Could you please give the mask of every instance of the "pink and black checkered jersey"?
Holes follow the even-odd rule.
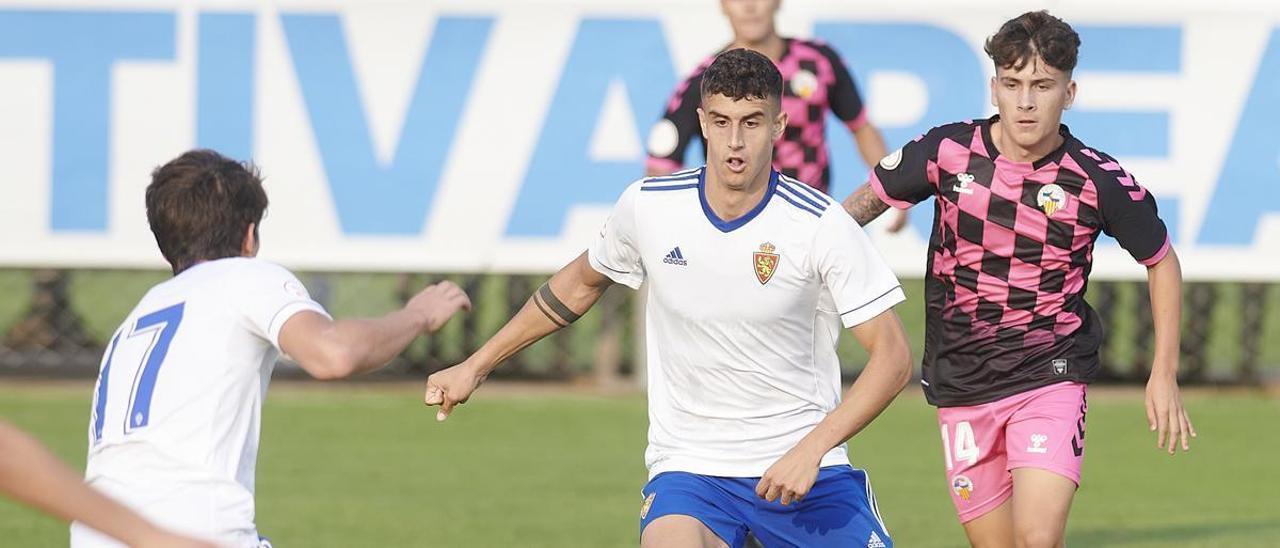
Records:
[[[783,78],[782,109],[788,113],[789,121],[782,138],[775,144],[773,166],[780,172],[825,192],[829,186],[830,176],[829,158],[825,140],[825,114],[829,109],[853,131],[867,123],[864,105],[852,76],[836,52],[823,42],[785,38],[783,55],[775,62]],[[715,58],[714,54],[700,64],[689,77],[679,84],[667,104],[663,118],[653,127],[649,135],[647,168],[654,172],[674,172],[682,167],[687,148],[694,139],[702,139],[696,111],[700,103],[700,86],[702,74]]]
[[[1096,239],[1102,231],[1110,235],[1141,264],[1154,265],[1171,249],[1167,229],[1157,214],[1155,200],[1115,159],[1075,139],[1064,124],[1060,129],[1064,144],[1035,163],[1016,162],[999,155],[990,136],[993,119],[949,124],[934,129],[885,158],[870,174],[870,185],[883,201],[901,209],[934,196],[935,216],[929,247],[926,287],[926,336],[922,378],[929,403],[942,407],[976,405],[1061,381],[1090,382],[1098,373],[1102,325],[1084,298]]]

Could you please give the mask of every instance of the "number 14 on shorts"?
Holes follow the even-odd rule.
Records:
[[[954,426],[954,438],[952,438],[949,425],[944,422],[941,426],[941,432],[946,468],[950,472],[954,467],[955,463],[964,462],[968,466],[973,466],[980,457],[980,449],[976,442],[971,424],[967,421],[959,421]]]

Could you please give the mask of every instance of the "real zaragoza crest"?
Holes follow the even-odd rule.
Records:
[[[773,276],[779,264],[780,258],[779,254],[774,252],[776,248],[773,244],[767,242],[761,244],[758,251],[754,253],[753,257],[754,269],[757,279],[762,285],[767,283]]]

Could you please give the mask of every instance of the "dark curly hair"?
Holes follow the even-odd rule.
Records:
[[[734,100],[749,99],[769,100],[780,103],[782,91],[782,77],[778,69],[770,59],[762,54],[745,48],[737,48],[720,53],[703,73],[700,86],[700,92],[702,99],[718,93]]]
[[[1079,36],[1068,23],[1042,10],[1025,13],[1004,23],[998,31],[986,40],[984,50],[994,62],[997,68],[1009,68],[1020,70],[1037,55],[1047,64],[1063,72],[1071,72],[1077,64],[1078,49],[1081,42]]]

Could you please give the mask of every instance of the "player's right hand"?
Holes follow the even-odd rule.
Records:
[[[472,394],[485,379],[487,375],[482,373],[468,362],[464,362],[450,368],[439,371],[429,376],[423,402],[429,406],[438,406],[437,421],[445,421],[456,405],[466,402]]]
[[[461,310],[471,310],[472,306],[470,299],[460,287],[451,281],[445,281],[428,286],[409,300],[405,308],[420,313],[425,319],[425,332],[434,333],[446,324],[452,316]]]

